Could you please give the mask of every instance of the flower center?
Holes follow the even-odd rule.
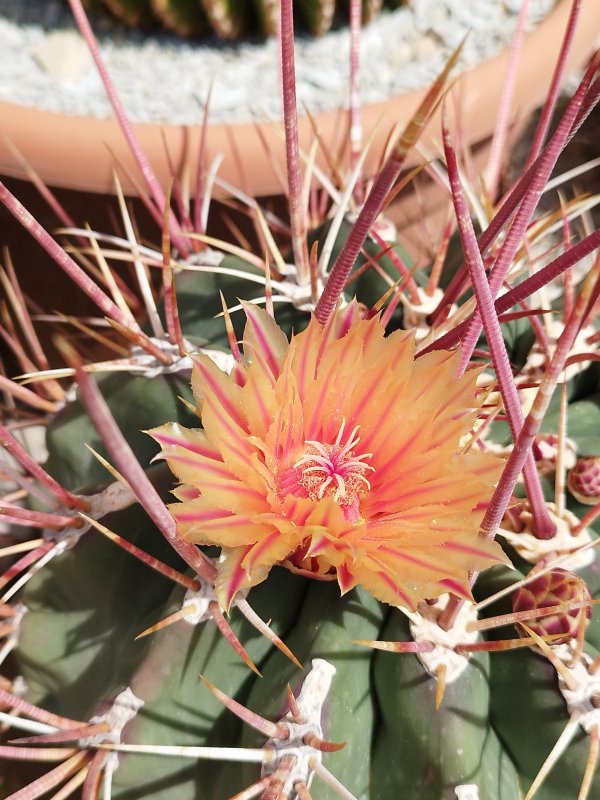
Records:
[[[335,442],[331,445],[312,440],[306,440],[304,453],[294,465],[299,483],[313,500],[321,499],[328,494],[342,507],[357,507],[359,496],[371,488],[369,481],[364,474],[375,469],[364,461],[372,456],[372,452],[356,455],[355,448],[360,440],[357,434],[360,427],[355,427],[343,445],[345,420],[343,420]]]

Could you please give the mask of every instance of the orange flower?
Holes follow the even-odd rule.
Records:
[[[381,601],[413,608],[418,601],[449,591],[470,598],[468,573],[505,560],[498,545],[478,537],[478,527],[502,465],[496,458],[473,449],[463,453],[460,440],[472,428],[478,409],[475,393],[476,372],[454,379],[459,355],[438,350],[415,361],[413,334],[400,330],[386,337],[378,319],[361,320],[355,303],[336,314],[324,328],[315,319],[289,342],[273,320],[256,306],[245,305],[247,320],[243,343],[244,357],[228,377],[205,355],[195,357],[192,384],[204,430],[188,430],[173,422],[151,432],[181,485],[174,493],[180,502],[170,505],[180,536],[197,544],[221,546],[217,592],[224,607],[228,607],[237,590],[260,583],[275,564],[322,579],[337,578],[343,593],[360,583]]]

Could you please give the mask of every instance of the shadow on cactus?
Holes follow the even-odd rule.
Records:
[[[598,198],[567,196],[557,209],[533,213],[559,157],[600,98],[599,57],[593,60],[549,133],[556,98],[551,92],[519,179],[500,197],[493,163],[487,195],[464,183],[446,112],[441,119],[444,160],[422,166],[447,184],[453,215],[441,233],[438,255],[427,267],[411,265],[389,220],[405,160],[445,92],[455,53],[373,177],[361,175],[361,150],[352,145],[349,162],[332,157],[329,174],[304,175],[297,145],[293,69],[282,70],[290,218],[237,191],[229,203],[246,214],[257,235],[253,246],[234,224],[230,241],[211,235],[207,222],[215,180],[209,167],[196,177],[191,195],[177,176],[166,198],[124,117],[122,126],[147,184],[144,198],[163,238],[159,247],[142,244],[118,183],[120,230],[113,234],[80,227],[62,215],[62,248],[0,183],[2,201],[96,305],[102,318],[74,321],[98,345],[107,358],[88,362],[64,326],[56,344],[65,363],[50,367],[16,269],[8,258],[1,275],[7,296],[2,332],[25,376],[0,379],[7,401],[0,433],[7,545],[2,547],[0,720],[8,732],[0,750],[9,767],[1,791],[12,800],[52,797],[305,800],[311,798],[494,800],[594,798],[600,790],[600,658],[598,537],[598,475],[600,235],[586,221]],[[292,5],[281,2],[281,63],[293,66]],[[79,2],[71,8],[97,59],[95,40]],[[32,780],[18,769],[19,762],[41,769]],[[574,3],[565,43],[577,21],[579,3]],[[43,449],[28,437],[36,427],[43,432]],[[557,60],[556,82],[564,69],[565,50]]]

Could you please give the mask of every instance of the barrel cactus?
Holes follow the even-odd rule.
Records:
[[[195,36],[206,35],[212,32],[225,39],[233,39],[254,34],[271,35],[276,34],[279,12],[279,0],[88,0],[83,4],[91,10],[105,8],[129,26],[148,28],[158,24],[183,36]],[[336,13],[347,10],[348,2],[337,2],[333,0],[297,0],[296,4],[299,23],[304,30],[316,35],[321,35],[331,28]],[[364,0],[361,8],[364,19],[368,20],[380,12],[384,0]],[[385,5],[392,8],[400,5],[403,0],[386,0]]]
[[[7,259],[2,274],[7,297],[4,334],[28,376],[25,382],[2,377],[0,384],[9,399],[0,432],[6,530],[2,556],[0,720],[6,732],[0,755],[9,765],[0,790],[12,800],[41,797],[214,799],[243,798],[447,799],[592,798],[600,795],[600,631],[594,605],[600,593],[596,544],[600,506],[592,491],[600,448],[600,381],[597,322],[600,288],[599,229],[579,234],[575,221],[594,199],[572,198],[534,220],[534,209],[560,154],[600,98],[599,59],[594,58],[550,136],[538,135],[518,180],[494,206],[489,194],[478,204],[482,232],[475,232],[447,119],[441,127],[454,219],[440,235],[440,252],[428,268],[413,266],[396,240],[387,209],[405,158],[446,88],[455,53],[394,145],[380,172],[357,189],[360,161],[344,180],[335,168],[327,197],[313,204],[326,212],[314,231],[307,227],[296,148],[288,146],[290,221],[276,224],[254,200],[247,205],[269,255],[210,237],[176,181],[166,199],[134,142],[163,241],[156,250],[137,241],[126,203],[120,202],[124,236],[71,227],[64,250],[1,184],[0,198],[99,308],[114,333],[109,337],[103,320],[77,320],[78,329],[112,351],[103,361],[85,360],[79,340],[63,332],[55,341],[63,364],[49,367],[19,282],[19,268]],[[290,61],[290,1],[282,2],[282,62]],[[24,434],[34,424],[43,426],[43,451],[28,448]],[[132,264],[140,298],[114,266],[122,258]],[[78,0],[71,3],[88,42],[92,36]],[[286,104],[287,143],[294,144],[294,114]],[[293,72],[287,71],[283,94],[293,97]]]

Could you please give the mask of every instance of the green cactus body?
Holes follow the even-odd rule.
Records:
[[[209,622],[200,627],[181,620],[153,636],[143,667],[131,675],[131,689],[146,703],[124,733],[123,741],[172,744],[175,730],[178,744],[201,745],[235,745],[239,739],[241,723],[212,696],[199,680],[200,673],[230,696],[244,703],[253,682],[261,680],[250,672],[213,624]],[[206,798],[218,796],[216,787],[224,772],[231,773],[232,766],[185,760],[161,761],[143,755],[125,754],[115,779],[116,796],[125,798],[137,796],[141,788],[145,797],[158,799],[175,797],[190,800],[198,795],[198,787],[203,785]],[[271,616],[271,627],[284,637],[296,619],[306,587],[302,579],[288,581],[282,570],[276,570],[270,580],[252,597],[252,605],[257,613],[267,619]],[[261,669],[270,649],[270,643],[255,630],[240,613],[233,611],[230,621],[231,626],[252,659]],[[278,613],[273,614],[272,596],[285,594],[286,604],[280,604]],[[177,592],[177,602],[181,605],[181,592]]]
[[[301,0],[296,4],[300,10],[301,15],[309,29],[314,35],[323,35],[331,26],[335,9],[335,0]]]
[[[156,21],[181,36],[196,37],[212,31],[224,39],[236,39],[245,35],[259,33],[265,36],[276,35],[279,12],[279,0],[93,0],[83,4],[91,10],[98,10],[103,5],[128,26],[150,27]],[[322,35],[332,27],[336,13],[342,10],[347,13],[347,1],[325,0],[297,0],[296,9],[300,28],[315,35]],[[365,23],[377,16],[384,4],[383,0],[363,0],[363,19]],[[385,4],[392,7],[400,5],[403,0],[390,0]]]
[[[446,685],[442,705],[438,710],[435,706],[437,683],[414,654],[377,653],[374,665],[374,681],[382,717],[382,723],[376,740],[373,761],[373,798],[392,800],[399,792],[425,800],[454,800],[456,786],[471,784],[478,786],[480,800],[490,800],[519,796],[515,770],[489,723],[489,657],[486,653],[472,657],[461,675]],[[410,637],[408,622],[399,612],[390,615],[382,639],[404,641]]]
[[[192,3],[187,0],[152,0],[152,9],[165,27],[184,37],[200,36],[206,33],[208,29],[208,21],[199,3]]]
[[[110,11],[121,19],[126,25],[145,27],[152,25],[153,17],[151,0],[104,0]]]
[[[334,685],[337,689],[333,691],[325,709],[324,720],[324,733],[328,740],[347,743],[342,750],[327,755],[325,763],[328,769],[341,779],[349,790],[359,798],[370,798],[370,750],[377,717],[370,685],[371,651],[352,644],[351,639],[377,638],[381,629],[384,612],[383,607],[363,590],[355,589],[339,601],[339,589],[334,583],[315,583],[310,586],[296,623],[286,638],[287,643],[306,669],[314,657],[324,658],[335,667]],[[248,708],[277,720],[285,709],[285,692],[288,682],[295,691],[302,679],[302,673],[281,653],[273,652],[262,669],[265,680],[255,681],[247,703]],[[257,735],[245,729],[241,742],[249,746],[257,745]],[[320,784],[318,795],[326,800],[334,800],[335,794]],[[351,718],[353,731],[350,737],[348,725]]]
[[[225,39],[231,39],[239,37],[246,29],[247,25],[247,20],[248,4],[243,2],[243,0],[200,0],[203,9],[217,35]]]
[[[493,725],[522,778],[522,785],[528,788],[570,720],[564,699],[557,687],[556,673],[544,658],[528,650],[521,650],[509,655],[502,655],[492,659],[491,680],[491,717]],[[589,739],[582,728],[577,725],[572,743],[567,747],[558,764],[550,773],[536,795],[541,800],[556,800],[567,797],[576,797],[581,782],[589,748]],[[589,795],[591,799],[600,793],[600,775],[596,774]],[[588,644],[585,650],[594,658],[598,653]]]
[[[112,400],[115,417],[123,430],[131,431],[133,447],[141,463],[147,464],[156,453],[157,449],[143,431],[156,425],[157,421],[164,419],[163,414],[169,412],[177,417],[192,419],[192,415],[187,413],[180,397],[191,399],[188,380],[175,375],[161,375],[151,378],[141,375],[117,373],[100,378],[99,386]],[[47,445],[49,454],[46,468],[58,480],[74,490],[107,482],[108,476],[104,468],[83,443],[105,454],[101,441],[78,400],[64,407],[48,428]]]

